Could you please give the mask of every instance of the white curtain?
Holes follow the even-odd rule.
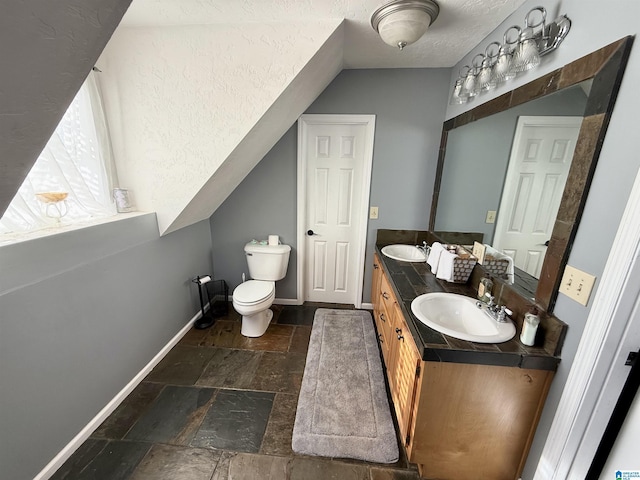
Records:
[[[92,71],[81,88],[0,221],[0,234],[29,231],[61,224],[75,223],[116,214],[116,209],[111,196],[112,189],[117,183],[107,128],[95,75]],[[51,205],[39,200],[36,194],[48,192],[67,193],[66,201]]]

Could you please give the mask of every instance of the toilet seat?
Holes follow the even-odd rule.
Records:
[[[233,302],[238,305],[247,306],[255,305],[260,303],[267,299],[274,294],[275,288],[275,282],[269,281],[253,280],[249,280],[237,286],[233,292]]]

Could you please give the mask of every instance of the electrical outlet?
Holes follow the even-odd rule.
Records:
[[[495,222],[496,218],[496,214],[497,212],[493,210],[488,210],[487,213],[485,221],[485,223],[490,224],[496,223]]]
[[[596,277],[587,273],[581,271],[569,265],[566,265],[560,287],[559,291],[581,304],[586,306],[587,304],[596,279]]]
[[[372,206],[371,208],[370,206],[370,219],[378,219],[378,207],[376,206],[377,207]]]

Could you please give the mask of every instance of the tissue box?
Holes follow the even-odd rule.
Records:
[[[470,277],[471,273],[477,262],[477,258],[461,246],[457,245],[446,244],[442,246],[449,251],[453,251],[454,249],[458,257],[454,259],[453,278],[453,283],[466,283]]]

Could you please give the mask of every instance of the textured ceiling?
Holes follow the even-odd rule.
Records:
[[[370,25],[371,14],[387,0],[157,0],[134,0],[123,20],[122,25],[133,26],[216,24],[231,24],[249,22],[290,22],[340,18],[345,18],[344,57],[344,68],[451,67],[480,42],[510,14],[523,4],[526,0],[437,0],[440,6],[440,15],[424,36],[417,42],[400,51],[383,43]]]

